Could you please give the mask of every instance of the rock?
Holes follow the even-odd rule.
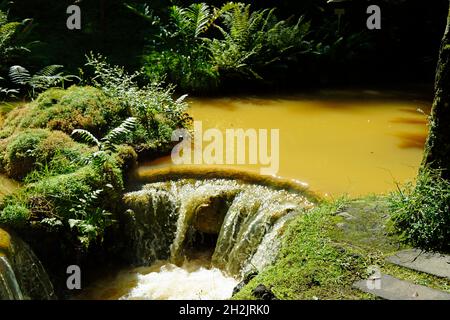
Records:
[[[2,253],[7,254],[10,250],[11,242],[11,238],[9,234],[5,231],[2,229],[0,229],[0,253]]]
[[[255,277],[257,276],[258,272],[254,271],[250,271],[244,275],[244,279],[235,286],[233,290],[233,294],[231,295],[235,295],[236,294]]]
[[[265,285],[261,284],[260,283],[252,292],[252,294],[257,298],[261,300],[278,300],[271,290],[266,287]]]
[[[226,200],[221,197],[211,197],[207,202],[199,205],[195,210],[193,224],[194,228],[199,231],[208,234],[219,234],[226,212],[223,208]]]
[[[426,273],[439,277],[450,279],[450,255],[447,255],[438,253],[424,252],[418,249],[407,249],[398,252],[395,254],[387,258],[388,262],[407,268]]]
[[[342,229],[347,225],[344,223],[337,223],[336,226],[337,227],[341,229]]]
[[[341,212],[337,214],[339,216],[345,219],[346,220],[351,221],[349,220],[354,220],[355,218],[355,217],[347,212]]]
[[[233,292],[232,294],[233,296],[238,293],[238,292],[242,290],[242,288],[247,284],[244,281],[244,280],[240,282],[233,288]]]
[[[450,300],[450,294],[446,292],[419,285],[384,274],[383,274],[378,278],[371,278],[364,280],[357,281],[353,286],[358,289],[377,296],[384,299],[391,300]]]

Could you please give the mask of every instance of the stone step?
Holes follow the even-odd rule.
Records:
[[[378,278],[358,281],[353,284],[354,287],[364,292],[372,294],[384,299],[391,300],[450,300],[450,294],[445,292],[420,285],[417,285],[407,281],[401,280],[386,274],[381,274]]]
[[[450,256],[442,254],[436,253],[430,253],[424,252],[418,249],[408,249],[400,251],[393,255],[387,258],[388,262],[404,267],[418,271],[427,273],[436,276],[450,279]]]

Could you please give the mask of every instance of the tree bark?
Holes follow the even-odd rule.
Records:
[[[443,170],[442,175],[445,179],[450,180],[450,0],[449,2],[449,12],[447,20],[447,24],[441,44],[439,56],[439,60],[436,72],[434,95],[434,99],[432,107],[429,128],[429,133],[426,144],[423,162],[422,164],[431,168]]]

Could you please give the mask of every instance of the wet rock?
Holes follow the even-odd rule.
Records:
[[[201,232],[208,234],[217,234],[219,233],[224,219],[226,214],[226,207],[227,198],[219,196],[217,197],[212,197],[205,203],[199,204],[195,210],[193,224],[195,229]]]
[[[10,251],[11,241],[10,235],[5,231],[1,229],[0,230],[0,253],[6,254]]]
[[[261,300],[278,300],[271,290],[266,287],[265,285],[261,284],[260,283],[252,292],[252,294],[257,298]]]
[[[245,275],[243,280],[237,284],[233,290],[233,294],[231,295],[235,295],[236,294],[255,277],[257,276],[258,272],[254,271],[250,271],[252,272],[249,272]]]
[[[239,282],[233,289],[233,293],[232,294],[233,296],[238,293],[238,292],[242,290],[242,288],[247,284],[243,281]]]

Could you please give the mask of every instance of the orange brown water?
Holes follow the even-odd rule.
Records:
[[[394,189],[396,182],[402,183],[414,178],[421,160],[423,148],[427,133],[427,117],[416,109],[429,110],[430,103],[411,98],[385,97],[369,93],[350,98],[343,97],[331,98],[325,96],[311,97],[263,98],[225,98],[191,99],[189,112],[195,120],[202,120],[203,130],[210,128],[219,128],[225,135],[225,129],[237,128],[250,129],[280,129],[280,164],[278,176],[289,179],[296,179],[307,183],[312,190],[324,194],[338,195],[347,194],[354,196],[372,193],[383,193]],[[175,167],[169,156],[144,164],[143,169]],[[259,172],[259,165],[234,165],[230,168],[248,171]],[[230,165],[198,165],[211,169],[226,169]]]

